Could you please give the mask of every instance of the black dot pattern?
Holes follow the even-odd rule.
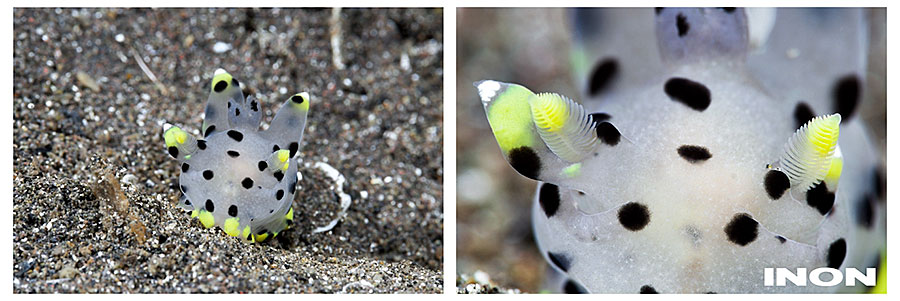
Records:
[[[206,211],[211,212],[211,213],[214,212],[215,207],[213,202],[209,199],[207,199],[205,203],[205,207]]]
[[[228,136],[234,140],[238,142],[241,142],[243,138],[243,134],[238,131],[234,130],[229,130],[227,133]]]
[[[617,215],[619,221],[622,226],[631,231],[638,231],[643,229],[650,221],[650,213],[646,205],[634,202],[629,202],[621,207],[618,212]]]
[[[848,75],[838,80],[833,89],[832,94],[836,112],[841,114],[843,120],[849,120],[855,111],[860,98],[860,79],[855,75]]]
[[[796,128],[798,129],[815,117],[814,111],[812,109],[806,102],[800,101],[796,106],[794,112],[794,116],[796,123]]]
[[[244,178],[241,183],[242,185],[245,189],[249,189],[252,188],[253,184],[253,180],[251,178],[247,177],[248,178]]]
[[[258,102],[256,100],[252,100],[250,103],[250,109],[255,112],[257,112],[259,110],[258,107]]]
[[[724,230],[729,241],[741,246],[745,246],[755,240],[758,235],[758,222],[749,215],[745,213],[738,213],[733,218],[726,226]]]
[[[722,9],[727,13],[731,14],[732,13],[737,9],[734,7],[723,7]]]
[[[211,180],[214,176],[214,175],[213,171],[209,170],[204,170],[202,174],[205,180]]]
[[[687,34],[690,28],[690,24],[687,21],[687,19],[683,14],[679,13],[676,17],[676,25],[679,37],[682,37]]]
[[[288,187],[290,193],[293,194],[295,193],[296,189],[297,180],[294,180]]]
[[[806,195],[807,197],[807,204],[812,207],[816,209],[820,214],[825,215],[830,211],[834,204],[835,198],[834,193],[828,191],[827,187],[824,181],[817,184],[807,191]]]
[[[589,84],[589,96],[596,96],[608,88],[618,73],[619,66],[618,61],[612,58],[606,58],[596,65],[591,74]]]
[[[584,294],[588,293],[584,288],[579,285],[574,281],[570,279],[567,279],[563,286],[563,292],[566,294]]]
[[[786,238],[782,236],[778,235],[775,236],[775,238],[780,241],[779,242],[783,244],[784,243],[786,242]]]
[[[258,163],[258,167],[259,171],[264,171],[268,166],[267,162],[265,161],[259,161]]]
[[[855,219],[858,225],[864,228],[871,230],[873,229],[875,222],[875,200],[873,195],[869,194],[865,194],[857,203],[856,207],[856,214]]]
[[[230,150],[226,152],[230,157],[235,158],[239,157],[240,156],[239,152],[231,150]]]
[[[295,95],[291,97],[291,101],[292,101],[297,104],[302,104],[304,102],[303,98],[299,95]]]
[[[228,83],[227,82],[223,80],[224,81],[218,81],[214,86],[214,90],[215,92],[220,93],[226,89],[228,85]]]
[[[172,156],[173,158],[177,158],[179,153],[178,148],[174,146],[169,146],[167,150],[171,157]]]
[[[289,157],[293,158],[297,152],[299,148],[299,146],[297,142],[292,142],[291,144],[290,142],[289,149],[290,153]]]
[[[185,185],[180,185],[180,188],[182,192],[186,193],[187,191],[187,187],[183,186]]]
[[[204,140],[198,140],[197,143],[198,148],[201,150],[205,150],[207,147],[206,141]]]
[[[640,288],[640,294],[658,294],[658,293],[652,286],[648,285],[645,285]]]
[[[560,199],[558,186],[550,183],[546,183],[541,186],[539,193],[539,203],[542,209],[548,218],[552,217],[557,211],[559,207],[560,203]]]
[[[284,175],[281,171],[276,171],[274,174],[274,176],[279,182],[283,179]]]
[[[772,200],[776,200],[781,198],[784,194],[790,187],[790,182],[788,176],[784,172],[777,170],[769,170],[766,174],[764,180],[764,186],[767,193]]]
[[[273,152],[276,152],[280,150],[280,147],[276,144],[277,145],[273,145]]]
[[[230,205],[228,211],[229,216],[234,217],[236,217],[238,214],[238,207],[235,205]]]
[[[283,198],[284,194],[284,190],[278,190],[276,193],[276,198],[277,200],[281,200]]]
[[[708,108],[711,102],[711,97],[710,90],[704,85],[700,83],[692,81],[688,79],[675,77],[668,80],[664,86],[664,91],[672,100],[680,102],[697,111],[703,111]]]
[[[188,171],[190,167],[190,165],[186,162],[182,164],[181,169],[183,173]]]
[[[509,151],[508,156],[508,160],[511,166],[519,173],[524,176],[537,181],[541,168],[541,162],[534,150],[526,146],[522,146]]]
[[[240,116],[240,110],[239,108],[235,108],[235,116]]]
[[[206,130],[204,134],[204,138],[208,137],[209,136],[213,133],[215,132],[215,125],[210,125]]]
[[[834,242],[830,245],[827,251],[827,267],[837,269],[841,266],[845,258],[847,250],[847,246],[846,242],[842,237]]]
[[[662,7],[656,7],[655,6],[654,11],[656,15],[662,14],[660,13],[662,12],[664,8]]]
[[[553,265],[554,265],[564,272],[567,272],[571,265],[571,258],[564,254],[560,253],[548,252],[547,255]]]
[[[884,171],[879,167],[875,167],[873,174],[873,189],[876,194],[878,199],[884,202],[885,198],[886,190],[885,191],[886,184],[885,180]]]
[[[596,124],[595,130],[598,138],[601,142],[610,146],[615,146],[620,142],[621,138],[621,134],[615,126],[608,122],[604,121]]]
[[[712,156],[708,149],[704,147],[695,145],[681,145],[677,150],[678,153],[682,158],[691,163],[699,163],[707,160],[711,158]]]

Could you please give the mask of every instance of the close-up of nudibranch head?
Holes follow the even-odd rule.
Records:
[[[197,218],[204,227],[220,226],[229,236],[237,236],[246,241],[257,242],[276,236],[294,222],[292,205],[298,180],[297,164],[293,159],[298,152],[306,123],[310,97],[307,92],[296,94],[287,99],[277,113],[268,129],[260,131],[261,103],[252,96],[245,98],[238,81],[223,69],[217,69],[213,78],[202,127],[203,139],[198,139],[177,126],[164,124],[164,137],[168,153],[181,164],[180,188],[183,195],[179,206],[191,212],[191,218]]]
[[[627,11],[653,35],[632,37],[656,37],[641,42],[657,54],[640,58],[636,45],[610,45],[581,52],[584,57],[598,57],[602,63],[587,75],[582,103],[556,93],[536,93],[521,85],[497,80],[482,80],[474,83],[492,133],[505,159],[516,172],[538,182],[531,221],[538,249],[552,268],[563,275],[565,291],[604,293],[712,293],[864,292],[873,288],[860,285],[766,285],[765,268],[860,270],[879,267],[885,255],[885,207],[877,188],[881,157],[855,106],[863,102],[862,83],[867,80],[865,44],[850,44],[837,64],[823,63],[819,41],[792,40],[790,30],[824,30],[816,37],[853,40],[864,37],[865,29],[835,25],[827,20],[834,17],[848,24],[863,24],[866,11],[849,9],[813,9],[761,10],[705,8],[659,8]],[[621,22],[623,11],[592,10],[575,12],[578,39],[611,28],[591,25]],[[762,34],[754,28],[761,22],[775,22]],[[754,17],[757,13],[770,14],[769,18]]]

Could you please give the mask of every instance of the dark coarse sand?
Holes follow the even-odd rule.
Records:
[[[443,259],[442,130],[442,11],[438,9],[399,10],[189,9],[132,10],[82,9],[15,9],[14,14],[14,140],[13,292],[441,292]],[[267,124],[288,95],[307,90],[312,96],[309,119],[300,151],[300,179],[294,205],[296,226],[261,244],[246,244],[216,228],[206,229],[177,207],[179,165],[166,154],[161,127],[166,121],[198,135],[213,70],[221,67],[236,76],[245,91],[261,98]],[[353,200],[345,216],[331,231],[312,233],[339,215],[339,194],[324,162],[347,179],[342,188]]]

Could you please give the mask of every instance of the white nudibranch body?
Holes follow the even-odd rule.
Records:
[[[179,206],[191,212],[191,217],[198,218],[204,227],[220,226],[229,236],[237,236],[247,242],[258,242],[277,235],[293,223],[292,203],[297,185],[297,164],[292,160],[298,153],[309,107],[309,94],[305,92],[296,94],[287,99],[277,113],[267,130],[260,130],[259,125],[262,114],[261,103],[252,96],[245,98],[241,90],[239,82],[223,69],[217,69],[214,74],[202,128],[203,139],[198,139],[178,127],[167,123],[163,126],[165,143],[169,154],[181,163],[180,187],[183,194]]]

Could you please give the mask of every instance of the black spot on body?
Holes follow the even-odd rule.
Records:
[[[205,180],[211,180],[214,176],[214,175],[213,171],[209,170],[204,170],[202,174]]]
[[[198,140],[197,143],[198,148],[201,150],[205,150],[207,147],[206,141],[204,140]]]
[[[229,130],[227,133],[228,136],[234,140],[238,142],[241,142],[243,138],[243,134],[236,130]]]
[[[297,180],[294,180],[288,187],[290,194],[294,194],[296,190],[296,188]]]
[[[223,80],[224,81],[218,81],[214,86],[214,90],[215,92],[220,93],[226,89],[228,85],[228,83],[227,82]]]
[[[210,199],[207,199],[205,203],[205,207],[206,211],[210,212],[210,213],[214,212],[215,207],[213,203]]]
[[[268,166],[266,161],[259,161],[258,163],[258,167],[259,171],[264,171]]]
[[[704,147],[695,145],[681,145],[677,150],[678,153],[682,158],[691,163],[698,163],[710,159],[712,156],[708,149]]]
[[[857,202],[856,215],[856,222],[862,227],[871,230],[873,229],[875,222],[875,201],[874,197],[870,194],[866,194]]]
[[[640,288],[640,294],[658,294],[658,293],[652,286],[648,285],[645,285]]]
[[[509,151],[508,158],[510,165],[520,174],[531,179],[537,180],[541,169],[541,163],[540,159],[532,148],[526,146],[522,146]]]
[[[824,181],[817,184],[810,189],[806,192],[807,200],[807,204],[812,207],[816,209],[820,214],[825,215],[831,210],[834,204],[835,198],[834,193],[828,191],[827,187]]]
[[[797,125],[796,128],[798,129],[811,120],[815,117],[814,113],[811,107],[805,102],[801,101],[796,106],[794,112],[794,117]]]
[[[233,78],[232,77],[232,82],[235,87],[239,87],[240,85],[239,81],[237,79]]]
[[[607,113],[597,112],[599,113],[595,113],[589,114],[594,122],[597,123],[610,120],[612,116]]]
[[[542,209],[548,218],[552,217],[557,211],[559,207],[560,203],[560,199],[558,186],[553,184],[548,183],[544,183],[541,187],[539,194],[539,203]]]
[[[253,184],[253,180],[251,178],[247,177],[243,179],[241,183],[242,185],[245,189],[249,189],[252,188]]]
[[[279,182],[283,179],[284,175],[281,171],[276,171],[274,174],[274,176]]]
[[[185,199],[185,205],[189,205],[188,206],[192,205],[192,204],[189,199]]]
[[[650,213],[647,206],[639,203],[631,202],[622,206],[619,210],[617,216],[620,224],[627,229],[633,231],[638,231],[644,228],[650,221]]]
[[[660,13],[662,12],[664,8],[662,7],[656,7],[655,6],[654,11],[656,15],[662,14]]]
[[[848,75],[838,80],[833,89],[832,94],[836,112],[841,114],[843,120],[849,120],[855,111],[861,95],[860,90],[861,85],[859,78],[855,75]]]
[[[172,156],[173,158],[177,158],[179,153],[178,148],[174,146],[169,146],[167,150],[171,157]]]
[[[297,104],[302,104],[304,101],[302,97],[298,95],[295,95],[291,97],[291,101],[292,101]]]
[[[724,230],[727,236],[729,241],[741,246],[745,246],[755,240],[758,234],[758,222],[754,220],[751,216],[745,213],[740,213],[735,215],[731,221],[726,226]]]
[[[841,266],[845,258],[847,250],[847,246],[846,242],[842,237],[834,242],[830,245],[827,251],[827,267],[837,269]]]
[[[564,254],[560,253],[548,252],[547,255],[551,262],[557,267],[564,272],[567,272],[571,265],[571,258],[570,258]]]
[[[291,142],[289,146],[290,155],[288,156],[291,158],[293,158],[297,152],[299,148],[299,146],[297,142]]]
[[[180,185],[180,187],[181,191],[185,193],[187,192],[187,188],[183,185]]]
[[[257,235],[261,235],[266,233],[268,231],[264,228],[262,229],[260,229],[257,233]]]
[[[591,74],[588,86],[589,86],[589,96],[595,96],[602,92],[607,88],[618,73],[619,66],[617,60],[610,58],[606,58],[595,66]]]
[[[208,137],[210,135],[215,132],[216,125],[210,125],[206,130],[204,134],[204,138]]]
[[[236,217],[238,213],[238,207],[235,205],[230,205],[228,211],[229,216],[234,217]]]
[[[188,171],[190,167],[190,165],[186,162],[182,164],[181,169],[183,173]]]
[[[273,152],[276,152],[280,150],[280,148],[277,144],[273,146]]]
[[[240,156],[239,152],[231,150],[227,151],[227,153],[230,157],[235,158]]]
[[[671,99],[682,103],[693,109],[701,112],[708,108],[711,102],[711,97],[710,90],[704,85],[700,83],[692,81],[688,79],[675,77],[668,80],[664,86],[664,91]]]
[[[769,170],[766,174],[764,180],[764,186],[767,193],[773,201],[781,198],[784,194],[790,187],[790,181],[788,177],[784,172],[777,170]]]
[[[258,102],[256,100],[252,100],[250,104],[250,109],[255,112],[258,111]]]
[[[873,188],[878,198],[882,201],[884,201],[886,192],[885,190],[886,184],[885,180],[884,171],[879,167],[874,168],[873,183]]]
[[[731,14],[732,13],[737,9],[734,7],[723,7],[722,9],[727,13]]]
[[[231,109],[230,108],[232,107],[232,103],[230,100],[227,104],[227,108]]]
[[[566,294],[584,294],[588,293],[585,289],[569,278],[564,284],[563,288],[563,292]]]
[[[278,190],[276,193],[276,198],[277,200],[281,200],[283,198],[284,194],[284,190]]]
[[[595,128],[596,133],[598,138],[601,142],[611,146],[615,146],[620,142],[621,138],[621,134],[615,126],[608,122],[604,121],[597,124]]]
[[[779,242],[783,244],[784,243],[786,242],[786,238],[782,236],[778,235],[775,236],[775,238],[780,241]]]
[[[240,110],[239,108],[235,108],[235,116],[240,116]]]
[[[690,24],[687,21],[687,19],[683,14],[679,13],[676,17],[676,25],[679,37],[682,37],[687,34],[690,28]]]

